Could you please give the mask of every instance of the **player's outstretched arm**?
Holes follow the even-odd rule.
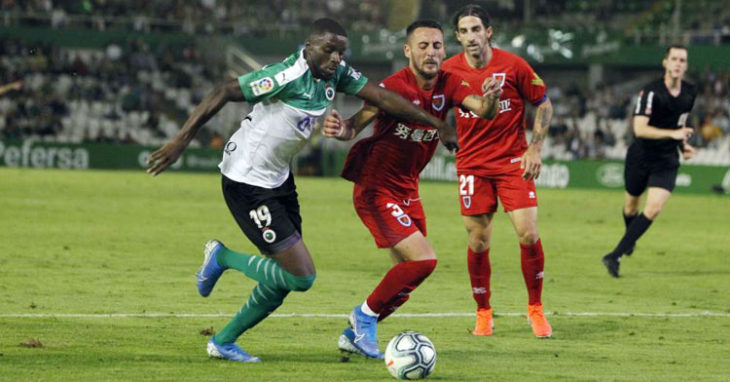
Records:
[[[502,94],[502,89],[498,81],[494,77],[489,77],[482,83],[482,96],[471,95],[467,97],[462,101],[462,105],[480,117],[487,119],[493,119],[497,114],[498,110],[499,100]]]
[[[165,145],[151,154],[148,160],[149,167],[146,172],[155,176],[164,171],[178,159],[184,150],[197,133],[200,128],[212,117],[228,102],[240,102],[245,101],[245,99],[237,79],[233,79],[220,84],[212,92],[207,95],[195,109],[184,124],[178,135]]]
[[[637,115],[633,117],[633,126],[636,137],[647,139],[670,139],[683,141],[691,137],[694,130],[691,128],[686,126],[676,130],[662,129],[649,125],[649,117],[641,115]]]
[[[542,163],[541,158],[541,150],[542,144],[547,134],[553,113],[553,108],[550,99],[546,98],[544,102],[537,107],[533,129],[532,138],[528,148],[522,158],[521,167],[524,171],[522,177],[527,180],[538,178],[540,173]]]
[[[405,99],[396,93],[372,84],[368,81],[365,85],[356,95],[381,110],[397,118],[405,120],[410,120],[435,127],[438,131],[441,142],[449,151],[458,150],[458,144],[456,131],[454,127],[450,126],[442,120],[415,106]]]
[[[371,106],[364,106],[355,114],[347,120],[343,120],[336,109],[332,109],[330,113],[325,119],[323,133],[326,137],[330,137],[345,141],[353,139],[369,124],[377,117],[378,109]]]

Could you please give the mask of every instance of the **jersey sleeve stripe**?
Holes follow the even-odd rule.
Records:
[[[547,101],[548,97],[546,93],[541,99],[536,102],[532,103],[532,105],[536,107],[539,106]]]
[[[306,73],[309,68],[303,56],[303,52],[300,52],[300,56],[293,65],[275,74],[274,76],[279,86],[283,87],[287,84],[297,79]]]

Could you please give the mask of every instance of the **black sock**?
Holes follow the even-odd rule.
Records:
[[[626,215],[626,213],[622,211],[625,224],[625,227],[628,231],[628,228],[633,220],[638,216],[638,213],[635,213],[631,215]]]
[[[621,240],[611,254],[615,258],[620,258],[628,249],[632,247],[635,243],[648,229],[652,222],[643,213],[639,213],[632,221]]]

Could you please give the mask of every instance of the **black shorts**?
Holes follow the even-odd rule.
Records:
[[[288,249],[301,239],[301,223],[300,208],[293,176],[291,174],[285,183],[278,187],[271,189],[254,186],[248,184],[236,182],[222,175],[222,189],[225,200],[235,220],[248,239],[257,246],[261,253],[265,255],[272,255]]]
[[[665,189],[672,192],[675,187],[678,170],[678,166],[661,160],[654,161],[645,159],[630,147],[626,159],[624,175],[625,185],[626,191],[633,196],[639,197],[648,187],[657,187]]]

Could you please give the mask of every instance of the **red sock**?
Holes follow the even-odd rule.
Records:
[[[378,322],[382,321],[394,312],[410,298],[410,294],[405,293],[403,294],[399,293],[395,299],[385,304],[384,308],[383,308],[378,317]]]
[[[490,284],[491,268],[489,258],[489,249],[479,253],[474,252],[471,248],[468,248],[468,268],[472,289],[473,297],[477,304],[478,309],[488,309],[491,307],[489,301],[491,295]]]
[[[367,304],[374,313],[385,313],[386,317],[393,312],[396,308],[404,303],[408,299],[408,295],[432,273],[436,266],[437,260],[406,261],[398,264],[392,267],[367,299]]]
[[[544,261],[544,256],[540,238],[536,243],[531,245],[526,245],[520,244],[521,254],[521,263],[523,276],[527,287],[530,305],[541,304],[541,295],[543,279]]]

